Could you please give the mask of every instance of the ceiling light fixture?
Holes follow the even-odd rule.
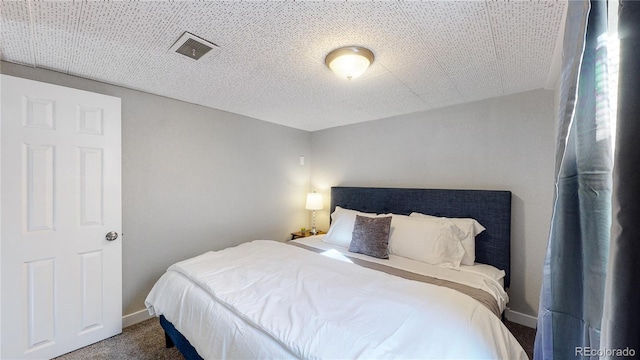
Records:
[[[356,46],[349,46],[336,49],[330,52],[325,59],[325,63],[337,76],[350,80],[363,74],[374,61],[374,54],[368,49]]]

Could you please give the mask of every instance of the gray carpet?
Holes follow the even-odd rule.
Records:
[[[164,333],[157,318],[153,318],[129,327],[125,328],[122,333],[102,341],[56,358],[56,359],[67,360],[104,359],[111,359],[116,360],[125,359],[148,360],[173,360],[184,359],[175,347],[170,349],[165,348]]]
[[[163,359],[168,360],[183,358],[175,348],[166,349],[164,345],[164,336],[163,331],[159,324],[158,320],[154,318],[126,328],[124,329],[122,334],[113,337],[62,356],[56,359],[64,360],[109,359],[117,360],[124,359],[149,360]],[[532,358],[533,346],[535,335],[535,330],[524,326],[507,321],[506,324],[509,329],[519,341],[531,359]]]
[[[536,330],[519,324],[508,321],[506,321],[505,324],[524,349],[530,359],[533,359],[533,352]]]

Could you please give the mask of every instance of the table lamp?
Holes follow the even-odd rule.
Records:
[[[308,193],[307,196],[305,209],[312,210],[312,227],[311,234],[316,236],[317,232],[315,222],[315,211],[323,209],[322,195],[314,191],[313,193]]]

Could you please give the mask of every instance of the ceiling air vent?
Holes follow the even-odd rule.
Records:
[[[188,32],[184,32],[180,38],[174,43],[170,50],[188,57],[197,61],[214,49],[216,50],[220,48],[215,44],[214,44]]]

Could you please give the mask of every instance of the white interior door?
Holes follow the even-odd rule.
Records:
[[[51,358],[120,333],[122,326],[122,281],[121,236],[110,242],[104,236],[111,231],[121,234],[121,114],[119,98],[8,76],[1,74],[1,233],[0,242],[1,272],[1,359]]]

